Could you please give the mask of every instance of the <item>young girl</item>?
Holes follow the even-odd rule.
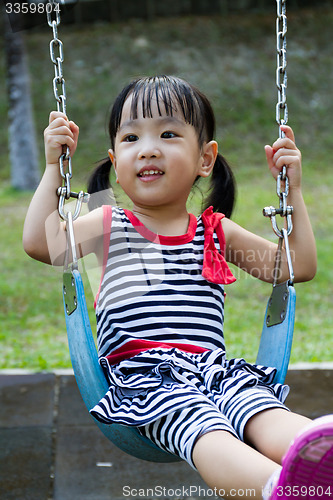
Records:
[[[79,256],[95,253],[103,271],[96,306],[99,358],[110,385],[109,392],[91,412],[99,421],[136,426],[141,433],[163,449],[181,457],[197,470],[209,486],[236,498],[238,493],[251,488],[253,498],[292,498],[299,495],[314,499],[313,487],[321,499],[333,497],[333,417],[310,424],[308,419],[288,411],[284,404],[289,387],[273,383],[275,368],[251,365],[240,359],[226,360],[223,334],[224,286],[236,280],[228,267],[227,260],[263,280],[271,282],[277,245],[247,231],[231,221],[235,189],[233,176],[214,139],[215,121],[212,109],[206,97],[194,87],[179,78],[162,76],[135,80],[120,93],[112,109],[109,126],[111,141],[108,160],[100,165],[90,181],[90,192],[108,188],[111,165],[115,169],[117,181],[132,201],[132,209],[128,210],[104,205],[77,219],[74,225]],[[78,138],[78,127],[60,112],[52,112],[45,133],[46,171],[29,207],[24,229],[24,248],[29,255],[43,262],[61,264],[66,246],[65,225],[58,219],[56,190],[61,182],[58,161],[65,144],[74,155]],[[265,148],[269,168],[275,179],[283,166],[287,166],[290,185],[289,203],[294,206],[294,230],[289,237],[296,281],[311,280],[317,271],[315,242],[301,190],[301,155],[296,146],[291,127],[281,126],[285,136]],[[210,176],[212,185],[205,211],[198,218],[187,212],[186,203],[192,187],[198,178]],[[288,280],[288,265],[283,257],[279,281]]]

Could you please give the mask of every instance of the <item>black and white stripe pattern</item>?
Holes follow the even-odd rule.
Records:
[[[104,276],[102,280],[96,308],[100,361],[110,385],[108,392],[91,411],[92,415],[103,423],[117,423],[138,427],[161,447],[179,455],[191,464],[191,454],[195,440],[201,433],[216,429],[227,430],[241,439],[245,424],[252,415],[270,407],[282,407],[288,392],[288,386],[273,383],[275,369],[248,364],[242,359],[226,360],[223,336],[224,302],[223,286],[210,283],[201,276],[203,258],[204,228],[200,217],[192,223],[193,235],[180,244],[170,244],[167,236],[159,239],[154,235],[148,239],[132,224],[124,210],[112,208],[112,227]],[[152,348],[110,367],[106,356],[133,339],[142,339],[169,343],[198,345],[208,350],[197,354],[174,348]]]
[[[134,338],[158,341],[199,345],[207,349],[224,348],[223,334],[224,300],[223,286],[210,283],[203,278],[201,274],[203,259],[203,242],[204,226],[199,217],[197,227],[193,240],[181,245],[166,245],[148,240],[141,235],[132,224],[122,209],[112,208],[112,226],[107,264],[102,281],[96,307],[98,348],[100,356],[105,356]]]
[[[198,438],[206,433],[219,430],[228,432],[244,442],[244,428],[249,419],[259,411],[276,408],[287,409],[271,392],[260,386],[240,391],[238,395],[226,404],[223,398],[216,395],[213,404],[210,400],[200,403],[194,403],[158,419],[148,425],[139,427],[139,432],[149,439],[163,450],[178,456],[186,461],[195,469],[192,456],[194,446]],[[219,409],[223,407],[224,413]]]
[[[106,424],[117,423],[134,426],[144,426],[162,417],[194,404],[199,406],[208,402],[215,405],[219,412],[224,413],[228,404],[232,413],[232,401],[236,401],[239,393],[249,388],[256,387],[264,387],[265,393],[270,393],[278,405],[285,400],[288,393],[288,387],[280,384],[273,384],[275,369],[257,366],[246,363],[243,359],[226,360],[224,351],[217,349],[199,354],[187,353],[176,349],[152,349],[122,361],[116,366],[110,366],[104,357],[101,362],[110,384],[109,390],[102,399],[91,411],[94,417]],[[237,423],[237,414],[233,419]],[[257,411],[261,411],[258,406]]]

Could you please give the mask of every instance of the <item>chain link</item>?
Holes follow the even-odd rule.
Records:
[[[277,52],[276,84],[278,91],[278,101],[276,107],[276,120],[278,124],[287,124],[288,120],[288,109],[286,100],[287,80],[287,38],[286,40],[287,31],[286,0],[277,0],[277,9],[276,30]]]
[[[276,0],[277,4],[276,35],[277,64],[276,75],[276,84],[278,92],[278,97],[276,107],[276,121],[279,126],[279,139],[285,136],[280,126],[287,124],[288,120],[287,91],[287,29],[286,0]],[[293,229],[292,218],[293,207],[287,204],[287,197],[289,193],[289,180],[287,174],[287,167],[284,165],[277,178],[276,192],[279,199],[279,209],[272,206],[263,208],[263,216],[270,217],[273,230],[279,238],[279,248],[278,253],[281,253],[282,242],[284,241],[287,254],[287,259],[291,284],[294,279],[294,277],[289,247],[289,243],[288,238]],[[276,260],[274,272],[274,285],[276,284],[280,265],[280,255]],[[285,228],[279,229],[276,219],[277,214],[285,219]]]
[[[50,57],[54,67],[53,90],[57,105],[57,111],[64,113],[67,117],[66,85],[63,73],[64,50],[62,41],[58,37],[58,27],[61,21],[60,14],[60,8],[58,0],[49,0],[49,2],[54,8],[50,9],[46,9],[48,25],[52,28],[53,34],[53,38],[50,43]],[[83,202],[87,202],[89,198],[89,194],[82,192],[76,193],[71,191],[72,163],[69,147],[66,147],[59,159],[59,167],[61,176],[63,179],[63,185],[58,188],[57,193],[59,197],[59,204],[58,209],[60,217],[64,220],[68,222],[68,212],[65,211],[65,199],[74,198],[77,200],[72,218],[73,222],[79,216]]]

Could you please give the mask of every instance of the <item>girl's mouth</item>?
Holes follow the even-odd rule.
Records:
[[[165,173],[158,169],[143,169],[139,172],[138,177],[141,179],[139,180],[148,181],[146,182],[150,181],[155,180],[159,178]]]

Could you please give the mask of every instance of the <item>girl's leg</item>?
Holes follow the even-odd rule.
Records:
[[[245,426],[244,435],[245,441],[255,448],[261,453],[275,462],[280,464],[292,441],[297,434],[312,421],[303,416],[282,409],[276,408],[266,410],[259,413],[252,417]]]
[[[252,448],[235,437],[230,432],[217,430],[205,434],[198,438],[194,446],[192,455],[193,461],[198,471],[203,479],[211,489],[216,488],[216,494],[221,497],[225,491],[225,497],[242,498],[247,496],[254,499],[262,499],[262,491],[268,480],[279,467],[279,465]]]
[[[317,498],[330,500],[333,496],[332,480],[333,474],[333,414],[311,421],[295,414],[289,413],[284,414],[279,410],[268,410],[249,421],[246,431],[248,438],[261,452],[277,459],[283,456],[282,469],[275,483],[270,485],[273,489],[271,495],[266,497],[272,500],[293,498],[300,495],[306,500]],[[271,437],[271,442],[266,438]]]

